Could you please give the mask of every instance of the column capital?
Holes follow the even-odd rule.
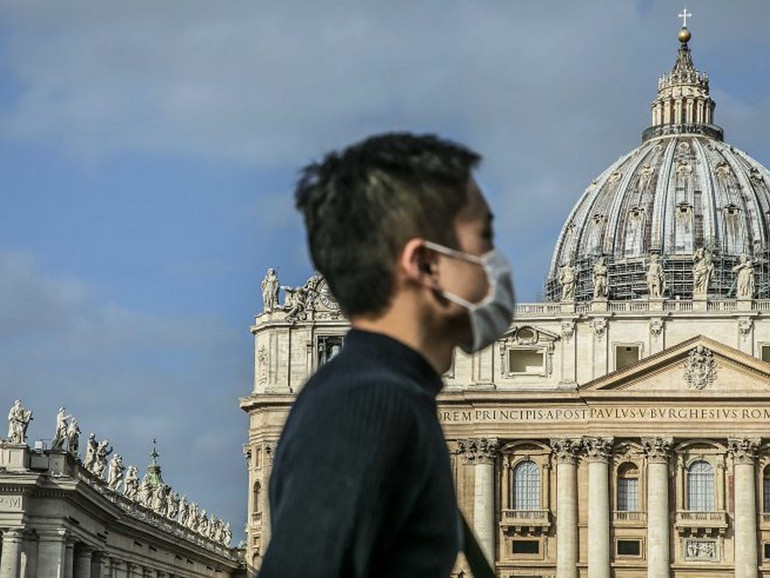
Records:
[[[16,541],[20,541],[23,539],[24,529],[23,527],[11,527],[2,531],[2,540]]]
[[[668,463],[668,459],[673,445],[673,438],[653,437],[642,437],[641,441],[644,451],[647,456],[648,462],[653,463]]]
[[[584,450],[587,458],[589,462],[597,461],[604,462],[608,462],[611,455],[614,442],[614,438],[612,437],[605,438],[599,437],[584,437],[582,441]]]
[[[756,457],[757,451],[761,442],[760,438],[728,438],[728,451],[736,464],[748,464],[753,465]]]
[[[463,456],[468,463],[481,464],[489,464],[494,463],[499,445],[498,439],[493,438],[468,438],[457,440],[458,453]]]
[[[46,529],[37,529],[36,531],[41,541],[58,541],[63,542],[67,539],[68,533],[66,529],[60,528],[50,528]]]
[[[557,464],[574,464],[576,460],[577,454],[580,450],[582,446],[582,440],[570,438],[554,438],[550,440],[550,445],[552,449],[554,458]]]

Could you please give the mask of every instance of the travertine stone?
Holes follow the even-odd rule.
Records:
[[[87,546],[82,545],[78,545],[75,551],[74,564],[74,578],[92,578],[92,568],[93,558],[92,560],[93,549]]]
[[[669,530],[668,461],[672,445],[672,440],[658,437],[642,438],[642,444],[647,456],[647,504],[648,508],[647,551],[648,564],[647,573],[648,578],[664,578],[669,576],[670,559],[669,550]]]
[[[577,564],[578,560],[578,536],[577,525],[578,521],[577,502],[576,458],[582,442],[577,439],[552,439],[550,443],[553,450],[556,463],[557,477],[557,578],[578,578]]]
[[[588,463],[589,488],[588,531],[588,569],[590,577],[603,578],[610,578],[610,561],[609,506],[610,502],[608,461],[612,451],[613,440],[609,438],[586,437],[582,440]]]

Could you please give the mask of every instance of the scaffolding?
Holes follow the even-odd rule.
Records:
[[[649,266],[649,258],[623,258],[615,259],[611,256],[604,255],[608,271],[608,300],[631,300],[648,298],[648,291],[646,273]],[[662,255],[660,260],[663,267],[665,279],[665,289],[662,298],[689,300],[693,299],[693,255]],[[740,255],[729,255],[713,249],[711,256],[713,269],[708,288],[708,299],[730,299],[736,297],[736,274],[732,269],[739,263]],[[573,265],[576,270],[575,301],[584,302],[594,300],[593,267],[601,256],[593,255],[575,259]],[[770,247],[755,252],[753,257],[755,286],[755,299],[770,299]],[[561,301],[562,288],[557,276],[546,280],[545,293],[547,301]]]

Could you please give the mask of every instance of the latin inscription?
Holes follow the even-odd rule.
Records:
[[[439,421],[448,423],[463,422],[564,422],[593,420],[616,421],[638,420],[677,421],[685,420],[708,421],[725,421],[770,420],[770,407],[760,408],[709,407],[638,407],[626,408],[620,407],[604,408],[600,407],[560,408],[505,408],[462,410],[438,410]]]

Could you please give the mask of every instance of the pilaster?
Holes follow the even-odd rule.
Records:
[[[11,528],[4,531],[2,535],[2,552],[0,555],[0,578],[17,578],[19,574],[21,548],[23,537],[23,528]]]

